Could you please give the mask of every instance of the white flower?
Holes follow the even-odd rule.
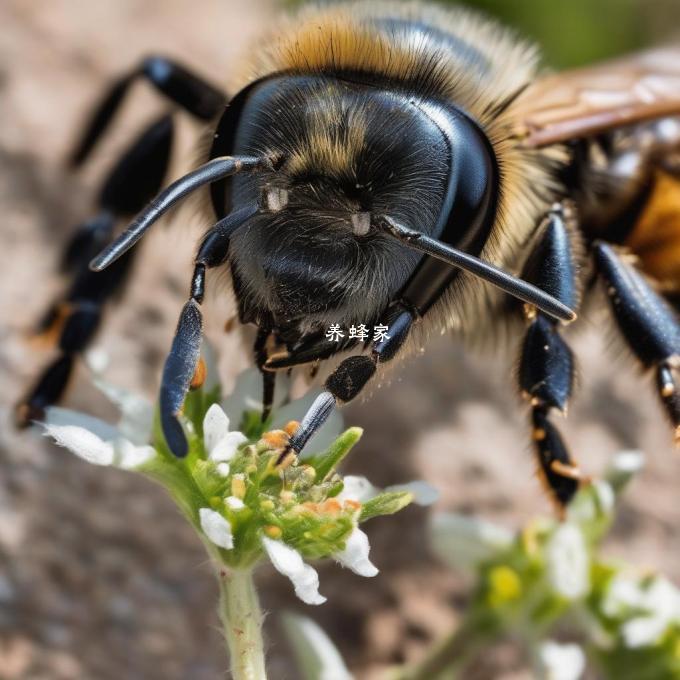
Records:
[[[621,574],[617,574],[610,583],[602,603],[602,610],[605,615],[611,618],[615,618],[624,616],[628,610],[640,608],[642,599],[642,591],[637,581],[627,576]]]
[[[239,510],[245,508],[245,504],[241,499],[234,496],[230,496],[225,499],[225,503],[230,509],[235,510]]]
[[[610,483],[614,490],[618,493],[626,486],[633,476],[643,468],[645,463],[645,458],[643,452],[636,450],[624,450],[615,455],[605,474],[605,479]]]
[[[473,569],[480,563],[493,557],[499,552],[509,547],[513,539],[512,533],[503,527],[475,517],[453,513],[437,513],[430,519],[430,529],[433,547],[439,557],[455,568],[469,570]]]
[[[553,641],[546,641],[539,646],[539,657],[546,680],[577,680],[582,677],[586,663],[585,656],[581,647],[575,644],[560,644]]]
[[[45,430],[44,434],[53,438],[57,444],[71,450],[74,454],[92,464],[116,466],[125,469],[133,469],[147,462],[155,456],[155,450],[148,445],[153,421],[153,408],[148,400],[125,389],[110,384],[101,377],[107,363],[107,358],[104,352],[91,351],[85,357],[94,377],[94,383],[107,398],[118,407],[121,416],[116,426],[89,415],[59,407],[49,407],[46,411],[45,422],[41,424]]]
[[[624,641],[626,647],[635,648],[650,646],[654,645],[662,636],[668,626],[668,621],[662,617],[650,616],[646,617],[638,617],[626,622],[622,627],[621,631]]]
[[[240,445],[247,442],[247,438],[241,432],[229,431],[229,418],[221,407],[217,404],[212,404],[206,413],[203,421],[204,443],[209,459],[217,463],[226,462],[232,459]]]
[[[596,494],[601,511],[606,514],[610,514],[613,512],[616,498],[612,486],[607,482],[603,480],[595,480],[592,484]]]
[[[343,478],[343,491],[337,496],[338,500],[355,500],[359,502],[365,502],[382,493],[399,492],[407,491],[413,495],[413,502],[418,505],[425,506],[432,504],[438,499],[438,491],[425,481],[418,480],[402,484],[393,485],[382,489],[375,487],[367,478],[360,476],[348,475]]]
[[[119,429],[97,418],[70,410],[57,407],[52,407],[47,409],[44,425],[45,435],[53,438],[57,444],[67,448],[80,458],[97,465],[111,465],[127,469],[132,469],[148,461],[156,455],[153,447],[146,445],[138,445],[125,438]]]
[[[366,478],[362,476],[347,475],[343,477],[343,489],[337,496],[338,501],[351,500],[357,501],[362,503],[374,497],[380,493],[380,489],[376,487]]]
[[[547,547],[547,570],[549,579],[554,590],[562,596],[571,600],[586,596],[590,589],[589,558],[583,535],[579,527],[571,523],[564,523],[557,528],[551,537]]]
[[[230,467],[229,463],[221,462],[216,465],[216,470],[219,475],[226,478],[230,473]]]
[[[635,616],[624,623],[620,629],[626,647],[634,648],[654,645],[661,637],[669,626],[680,624],[680,593],[676,587],[666,579],[657,576],[651,584],[644,587],[638,582],[626,576],[619,575],[612,580],[602,605],[603,613],[613,618],[625,617],[629,612],[639,612],[640,616]]]
[[[150,441],[153,422],[153,406],[149,400],[126,389],[110,383],[102,377],[108,363],[108,357],[104,351],[94,349],[86,354],[86,362],[92,373],[95,386],[117,407],[121,414],[117,427],[122,436],[138,445],[145,444]]]
[[[207,508],[201,508],[199,511],[199,516],[201,528],[210,541],[222,548],[229,550],[233,548],[233,536],[231,526],[228,520],[214,510]]]
[[[332,555],[334,559],[357,574],[366,577],[372,577],[377,575],[379,571],[370,561],[368,557],[370,548],[369,544],[368,537],[361,529],[355,527],[347,540],[345,549]]]
[[[274,540],[264,536],[262,539],[262,543],[274,567],[282,574],[290,579],[293,584],[297,596],[304,602],[311,605],[322,605],[326,600],[319,592],[319,576],[315,569],[309,565],[305,564],[300,554],[293,548],[278,540]]]
[[[307,604],[320,605],[327,599],[319,594],[319,576],[314,568],[304,563],[302,557],[295,549],[281,541],[262,536],[262,544],[274,566],[278,571],[289,578],[293,584],[298,597]],[[337,562],[361,576],[372,577],[379,573],[377,568],[370,561],[368,556],[370,547],[367,535],[359,528],[355,527],[348,538],[344,549],[331,555]]]

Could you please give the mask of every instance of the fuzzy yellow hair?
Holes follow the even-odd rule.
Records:
[[[499,166],[500,182],[497,218],[482,253],[483,258],[518,273],[522,265],[542,214],[547,210],[558,188],[553,176],[555,165],[566,159],[562,150],[541,151],[524,149],[518,143],[519,122],[514,111],[514,99],[536,77],[538,60],[537,50],[500,25],[466,9],[441,7],[431,4],[358,1],[324,6],[308,6],[279,22],[271,35],[260,43],[261,47],[246,76],[232,84],[238,88],[271,73],[309,73],[333,75],[343,71],[375,74],[385,82],[413,89],[414,94],[447,100],[476,120],[490,141]],[[462,272],[426,317],[419,337],[411,344],[419,346],[431,330],[451,327],[469,337],[494,327],[499,296],[495,290]]]

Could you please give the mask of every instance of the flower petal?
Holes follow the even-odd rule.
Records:
[[[145,398],[131,391],[112,384],[100,378],[93,378],[94,385],[119,409],[121,416],[118,425],[118,429],[122,435],[136,444],[145,444],[150,440],[153,423],[153,405]]]
[[[233,549],[233,537],[231,525],[227,519],[217,512],[208,508],[200,508],[199,515],[201,528],[208,539],[218,546],[225,549]]]
[[[223,410],[218,404],[212,404],[206,413],[203,421],[204,441],[207,452],[211,453],[218,444],[229,432],[229,418]]]
[[[274,567],[282,574],[290,579],[294,586],[296,594],[303,602],[312,605],[319,605],[325,602],[326,598],[321,595],[318,590],[319,584],[318,574],[314,568],[309,565],[305,564],[300,554],[293,548],[280,541],[263,536],[262,543]]]
[[[661,617],[653,616],[647,616],[643,617],[637,617],[624,622],[621,628],[621,632],[626,647],[631,648],[647,647],[655,645],[660,639],[668,627],[669,624],[667,620]]]
[[[123,469],[130,470],[142,465],[156,456],[156,450],[150,445],[138,446],[126,439],[120,438],[114,442],[115,458],[115,465]]]
[[[44,425],[69,426],[73,426],[85,429],[94,434],[103,441],[109,441],[114,439],[120,435],[118,429],[114,426],[98,418],[76,411],[60,407],[52,407],[46,408],[46,413]]]
[[[233,510],[239,510],[244,508],[245,506],[244,502],[240,499],[234,496],[230,496],[225,499],[226,505]]]
[[[627,611],[631,609],[641,609],[643,606],[644,594],[637,581],[623,574],[618,574],[611,580],[602,603],[602,610],[605,615],[612,618],[625,616]]]
[[[560,644],[553,641],[547,641],[542,643],[539,649],[539,657],[547,680],[577,680],[581,678],[585,669],[586,661],[584,653],[580,646],[576,644]]]
[[[239,446],[247,442],[247,437],[240,432],[228,432],[212,449],[209,449],[209,459],[216,462],[225,462],[231,460],[235,454]]]
[[[112,443],[103,441],[98,435],[85,428],[72,425],[52,425],[45,423],[45,435],[53,438],[58,445],[68,448],[74,454],[90,463],[97,465],[111,465],[114,460],[114,448]]]
[[[564,523],[557,528],[550,539],[547,548],[548,576],[555,591],[564,597],[571,600],[586,596],[590,589],[590,572],[589,558],[583,535],[578,526],[570,523]]]
[[[217,473],[222,477],[228,477],[230,470],[230,466],[227,462],[222,462],[217,464],[216,469]]]
[[[355,527],[347,540],[345,549],[332,555],[334,559],[357,574],[366,577],[372,577],[377,575],[379,571],[370,561],[368,557],[370,548],[368,537],[361,529]]]
[[[366,478],[362,476],[346,475],[343,479],[343,490],[338,494],[337,499],[341,501],[348,500],[354,500],[360,502],[369,500],[379,494],[381,490],[376,487]]]

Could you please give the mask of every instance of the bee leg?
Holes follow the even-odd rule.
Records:
[[[532,411],[532,440],[538,461],[540,473],[552,497],[560,508],[566,506],[578,490],[580,473],[557,429],[549,419],[550,409],[558,409],[564,413],[573,388],[574,362],[571,350],[551,322],[539,312],[530,323],[522,348],[519,371],[519,383],[522,395],[530,402]]]
[[[574,377],[574,359],[571,351],[561,335],[557,321],[534,308],[525,307],[525,315],[529,323],[522,347],[518,375],[520,391],[531,404],[533,433],[532,438],[541,476],[558,507],[565,508],[579,487],[580,472],[570,455],[559,432],[549,419],[550,410],[555,409],[565,412],[572,392]],[[564,208],[557,204],[544,220],[541,239],[529,258],[522,276],[552,295],[570,308],[575,308],[578,300],[571,234]]]
[[[271,335],[271,331],[267,328],[259,328],[254,345],[253,351],[256,364],[262,376],[263,384],[263,392],[261,421],[265,422],[271,413],[274,397],[276,378],[276,373],[265,369],[265,365],[267,361],[267,343]]]
[[[312,436],[324,423],[337,405],[346,403],[357,397],[375,373],[378,364],[392,360],[405,341],[416,318],[416,314],[405,303],[397,302],[389,308],[386,322],[390,332],[384,339],[372,344],[371,356],[363,355],[349,357],[343,361],[327,379],[325,385],[325,391],[319,395],[302,420],[300,426],[290,439],[289,446],[280,457],[282,461],[292,449],[298,455]]]
[[[646,369],[654,369],[656,376],[656,386],[662,404],[674,427],[676,443],[680,443],[680,397],[678,393],[679,386],[674,374],[680,367],[680,320],[669,304],[650,284],[639,271],[609,244],[600,242],[595,244],[595,259],[598,272],[603,281],[615,320],[625,340],[636,357]]]
[[[349,350],[357,344],[357,340],[345,338],[338,341],[328,340],[321,333],[307,338],[296,346],[289,352],[276,353],[269,356],[262,368],[269,371],[275,371],[307,364],[312,364],[329,358],[342,351]]]
[[[58,345],[64,361],[57,359],[38,380],[16,407],[16,422],[21,428],[43,418],[45,408],[57,402],[67,387],[75,356],[84,350],[98,328],[104,304],[122,289],[133,259],[126,254],[110,271],[99,273],[91,272],[87,264],[105,242],[110,241],[117,218],[135,214],[159,191],[168,168],[173,136],[173,123],[170,115],[165,115],[149,126],[125,152],[106,178],[99,195],[99,213],[79,228],[66,249],[62,264],[72,275],[71,285],[64,296],[52,304],[37,328],[42,336],[58,338]]]
[[[204,300],[206,270],[217,266],[226,260],[230,235],[258,210],[258,206],[254,203],[228,215],[211,228],[204,237],[195,258],[195,265],[190,288],[190,298],[182,309],[171,348],[164,366],[159,397],[161,424],[166,441],[172,453],[178,457],[185,457],[188,451],[188,442],[178,418],[190,387],[197,385],[194,379],[199,371],[203,321],[200,306]],[[104,273],[118,264],[117,259]],[[127,251],[121,259],[126,258],[132,251]]]
[[[197,264],[192,279],[190,299],[186,302],[181,312],[170,351],[164,365],[159,396],[161,425],[168,447],[174,455],[181,458],[188,454],[188,441],[178,417],[199,365],[203,323],[202,314],[199,306],[203,300],[204,288],[205,265]]]
[[[169,100],[200,120],[209,121],[226,105],[226,95],[190,71],[171,60],[160,56],[151,56],[142,61],[140,65],[116,81],[94,111],[80,140],[72,152],[70,160],[73,166],[78,166],[87,158],[98,140],[105,132],[133,83],[140,78],[144,79]]]

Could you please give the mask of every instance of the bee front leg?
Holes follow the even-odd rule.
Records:
[[[372,345],[370,355],[351,356],[341,362],[325,382],[325,390],[317,398],[304,417],[299,427],[290,439],[289,446],[280,457],[281,462],[291,451],[298,455],[312,436],[317,432],[337,406],[349,402],[358,396],[376,372],[378,364],[392,360],[403,345],[417,317],[410,307],[401,302],[394,302],[388,310],[386,324],[391,332],[388,336]]]
[[[188,449],[188,443],[183,429],[178,417],[183,406],[186,395],[190,388],[200,386],[200,352],[203,322],[200,306],[204,299],[206,270],[220,265],[226,260],[230,238],[234,231],[258,211],[258,205],[253,203],[231,213],[221,220],[206,233],[196,255],[190,290],[190,298],[182,309],[171,348],[164,366],[159,397],[162,429],[168,445],[173,454],[180,458],[186,456]],[[125,258],[131,251],[129,251],[121,257]],[[112,266],[116,266],[117,260]]]
[[[595,260],[598,273],[605,284],[605,288],[615,320],[626,342],[636,357],[646,369],[653,369],[656,374],[656,388],[662,404],[671,421],[674,430],[676,443],[680,443],[680,401],[679,386],[675,376],[680,365],[680,320],[669,304],[652,286],[626,257],[615,250],[611,245],[601,242],[595,245]]]
[[[541,475],[552,497],[560,508],[566,506],[577,491],[581,475],[558,430],[549,419],[550,410],[555,409],[565,413],[572,392],[575,372],[573,355],[560,333],[558,322],[534,308],[525,306],[525,315],[529,323],[522,347],[518,373],[519,385],[522,395],[530,402],[532,411],[532,437]],[[576,308],[578,300],[576,269],[573,253],[572,234],[568,225],[568,213],[562,205],[556,205],[544,220],[541,239],[527,262],[523,277],[557,298],[570,308]]]

